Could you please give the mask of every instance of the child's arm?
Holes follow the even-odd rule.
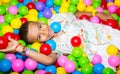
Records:
[[[105,20],[110,19],[114,19],[110,14],[100,13],[101,12],[96,12],[96,17],[97,15],[100,19]],[[90,12],[77,12],[74,14],[78,19],[81,15],[85,14],[91,17],[92,15],[92,13]]]
[[[49,55],[48,56],[44,54],[32,51],[33,50],[27,50],[27,54],[26,55],[30,58],[36,61],[45,65],[51,65],[52,64],[56,61],[57,55],[56,53],[52,53]],[[5,49],[0,50],[0,51],[5,52],[14,52],[15,47],[16,49],[16,52],[22,53],[24,48],[22,45],[20,45],[16,48],[16,47],[18,44],[19,43],[15,40],[11,39],[9,44],[7,48]]]

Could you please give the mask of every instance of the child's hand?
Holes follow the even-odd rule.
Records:
[[[12,39],[9,39],[10,43],[9,41],[7,48],[5,49],[0,50],[0,51],[5,52],[13,52],[18,44],[19,44],[16,40]]]

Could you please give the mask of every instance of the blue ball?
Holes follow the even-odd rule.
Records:
[[[56,67],[53,65],[49,65],[51,66],[47,66],[45,69],[45,71],[50,72],[53,74],[56,74]]]
[[[26,6],[22,3],[19,3],[16,5],[18,9],[20,7],[22,6]]]
[[[59,10],[60,6],[55,6],[57,7],[54,7],[55,12],[58,13],[59,13]]]
[[[103,68],[104,70],[104,65],[102,64],[95,64],[93,68],[94,73],[97,74],[102,74]]]
[[[17,53],[15,53],[17,58],[20,59],[24,58],[23,57],[21,53],[15,52]]]
[[[37,68],[38,70],[42,70],[46,68],[46,66],[40,63],[38,63]]]
[[[6,59],[2,59],[4,60],[0,61],[0,71],[3,72],[8,72],[11,68],[12,63],[8,60]]]
[[[47,8],[48,7],[52,7],[54,5],[54,1],[52,0],[47,0],[46,3]]]
[[[54,50],[56,49],[56,42],[53,40],[47,40],[46,43],[50,45],[53,51]]]
[[[38,18],[39,18],[43,17],[42,12],[41,10],[39,13],[38,11]]]
[[[61,26],[58,22],[54,22],[50,24],[50,28],[56,33],[60,32],[61,30]]]
[[[24,2],[23,2],[25,5],[30,2],[32,2],[32,0],[24,0]]]
[[[76,70],[77,71],[72,72],[72,74],[83,74],[81,72]]]
[[[14,34],[19,34],[19,29],[14,29]]]

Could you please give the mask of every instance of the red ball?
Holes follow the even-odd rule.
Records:
[[[22,18],[20,19],[22,23],[24,23],[28,21],[27,18]]]
[[[16,40],[20,40],[20,36],[18,34],[14,34],[14,39]]]
[[[54,66],[56,66],[56,68],[60,66],[59,65],[57,61],[54,63]]]
[[[72,36],[71,42],[72,46],[76,47],[79,46],[80,46],[81,42],[81,41],[80,37],[76,36],[74,36],[73,38]]]
[[[47,72],[44,74],[53,74],[51,72]]]
[[[35,9],[35,4],[32,2],[28,2],[30,3],[26,3],[28,4],[26,5],[29,10],[31,9]]]
[[[9,38],[14,39],[14,34],[12,32],[8,32],[4,34],[4,38],[5,36],[7,39],[11,39]]]
[[[105,24],[107,23],[103,20],[101,18],[99,23],[101,24]]]
[[[38,2],[44,2],[45,4],[46,0],[38,0]]]
[[[25,1],[23,0],[18,0],[19,3],[23,3]]]
[[[90,17],[88,15],[84,14],[82,15],[81,15],[79,19],[84,20],[89,20]]]
[[[101,0],[101,6],[103,9],[107,9],[107,4],[106,0]]]
[[[120,15],[120,7],[116,10],[116,13],[119,17]]]
[[[0,36],[0,50],[3,49],[5,49],[8,45],[8,39],[6,37]]]
[[[116,30],[117,28],[120,32],[120,26],[116,27]]]
[[[40,47],[40,52],[44,54],[49,55],[50,54],[52,50],[49,44],[42,44]]]
[[[119,25],[118,24],[117,20],[109,19],[107,19],[106,24],[107,25],[113,27],[111,28],[115,28]]]

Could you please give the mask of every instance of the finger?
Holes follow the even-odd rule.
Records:
[[[11,41],[13,43],[17,43],[17,41],[13,39],[10,38],[9,41]]]
[[[1,49],[3,50],[0,50],[2,52],[7,52],[9,51],[5,49]]]

